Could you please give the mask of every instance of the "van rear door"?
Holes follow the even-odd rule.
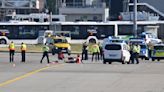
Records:
[[[122,53],[122,49],[120,44],[106,44],[104,51],[104,58],[109,59],[121,59]]]

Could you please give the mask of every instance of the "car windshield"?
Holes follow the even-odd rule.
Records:
[[[67,43],[67,40],[65,39],[54,39],[54,43]]]
[[[116,44],[107,44],[105,47],[106,50],[121,50],[121,46]]]
[[[123,40],[111,40],[111,42],[116,42],[121,43],[125,41]]]
[[[141,48],[147,48],[146,45],[140,45]]]
[[[154,46],[154,49],[157,50],[164,50],[164,46]]]
[[[139,35],[139,38],[146,38],[146,36],[144,35]]]
[[[130,41],[131,44],[141,44],[145,41]]]

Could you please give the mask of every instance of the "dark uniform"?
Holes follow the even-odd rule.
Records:
[[[86,41],[83,45],[82,50],[82,60],[88,60],[88,44],[87,46]]]
[[[25,62],[25,59],[27,47],[26,44],[22,43],[21,46],[21,52],[22,58],[22,62]]]
[[[99,55],[98,59],[100,56],[100,60],[103,60],[104,55],[103,54],[103,49],[101,45],[99,43],[99,47],[100,53],[99,51]]]
[[[47,57],[47,63],[51,63],[49,62],[49,58],[48,51],[49,53],[49,48],[46,44],[45,47],[44,45],[42,49],[43,51],[43,55],[41,60],[40,63],[42,63],[43,58],[46,57]]]
[[[10,62],[14,62],[14,57],[15,49],[15,45],[12,41],[9,45],[9,50]]]

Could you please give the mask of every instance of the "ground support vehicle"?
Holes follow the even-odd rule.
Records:
[[[164,59],[164,44],[156,44],[154,47],[154,48],[152,52],[152,58],[151,56],[152,60],[153,61],[157,60],[160,61],[162,59]]]
[[[46,41],[49,42],[50,50],[51,51],[53,55],[60,52],[66,53],[70,54],[71,52],[71,46],[67,39],[65,37],[61,36],[52,36],[51,39],[48,39],[52,41]]]

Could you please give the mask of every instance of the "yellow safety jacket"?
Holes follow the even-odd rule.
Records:
[[[10,43],[9,46],[9,50],[15,50],[15,44],[14,43]]]
[[[97,53],[98,52],[99,54],[100,51],[99,46],[96,44],[92,46],[91,51],[93,53]]]
[[[26,44],[22,44],[21,46],[21,50],[24,51],[28,50],[27,49],[27,48]]]
[[[43,52],[48,52],[49,51],[49,47],[47,46],[43,46],[43,49],[42,47]]]
[[[140,46],[139,45],[137,46],[133,46],[133,52],[136,53],[140,53]]]

